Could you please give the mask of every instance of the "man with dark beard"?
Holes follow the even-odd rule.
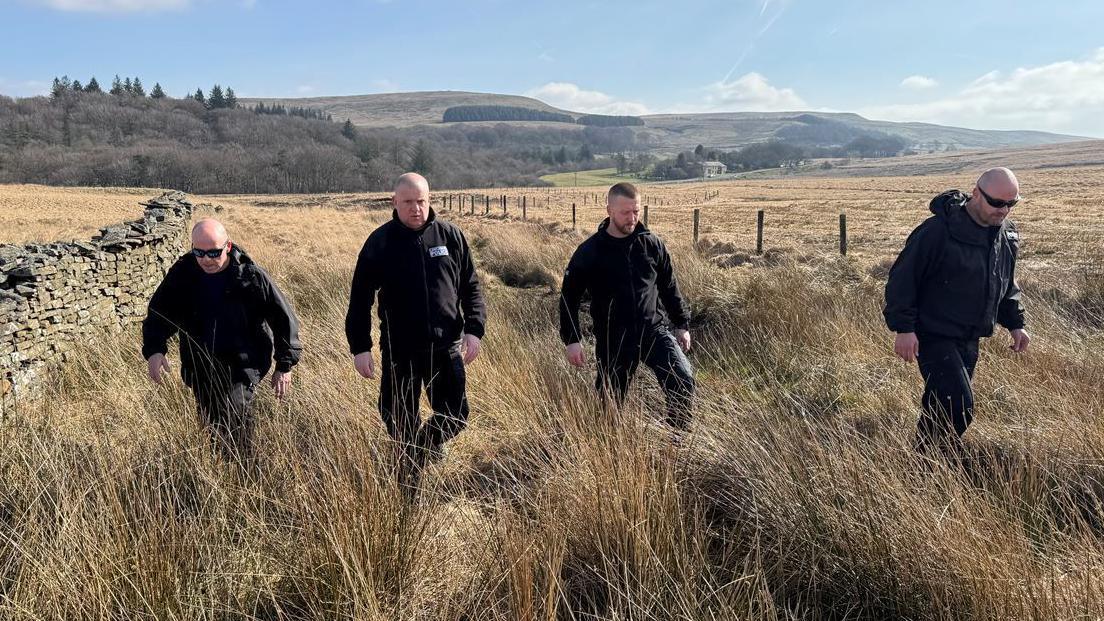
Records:
[[[597,231],[576,249],[564,274],[560,307],[560,333],[568,362],[577,368],[585,365],[578,309],[585,293],[589,293],[596,345],[597,370],[596,387],[604,397],[611,397],[620,406],[624,401],[638,366],[642,362],[653,371],[666,396],[668,424],[681,431],[689,427],[695,384],[693,371],[685,354],[690,351],[689,310],[678,288],[670,256],[663,242],[640,222],[640,201],[637,189],[630,183],[618,183],[610,188],[607,197],[607,217]]]

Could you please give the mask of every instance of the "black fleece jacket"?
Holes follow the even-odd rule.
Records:
[[[589,292],[591,299],[590,310],[599,351],[603,349],[603,344],[639,342],[639,338],[662,328],[687,329],[690,321],[689,307],[681,295],[673,269],[671,258],[662,240],[639,222],[633,233],[625,238],[615,238],[606,231],[610,223],[608,218],[599,225],[598,231],[580,245],[571,258],[562,283],[560,307],[560,337],[565,345],[580,342],[582,336],[579,319],[579,310],[584,294]]]
[[[1024,328],[1025,314],[1015,276],[1019,237],[1014,224],[1007,219],[998,227],[980,226],[973,221],[965,207],[970,196],[952,189],[935,197],[928,206],[933,215],[913,231],[891,269],[885,291],[884,317],[889,330],[900,333],[914,332],[921,336],[972,339],[991,335],[997,323],[1010,330]]]
[[[426,224],[418,230],[407,228],[394,212],[392,220],[378,227],[367,239],[360,252],[354,274],[345,325],[346,334],[351,353],[355,355],[373,349],[371,312],[378,292],[378,308],[383,344],[390,351],[422,351],[452,347],[464,333],[483,338],[485,331],[485,303],[469,246],[460,229],[453,224],[439,220],[431,208]]]

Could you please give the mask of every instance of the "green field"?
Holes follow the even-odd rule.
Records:
[[[622,181],[636,181],[635,177],[627,175],[617,175],[616,168],[609,168],[582,171],[552,174],[539,177],[543,180],[551,183],[557,187],[609,186]]]

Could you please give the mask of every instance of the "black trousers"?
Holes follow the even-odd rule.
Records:
[[[252,458],[254,423],[250,410],[255,392],[255,386],[252,382],[232,381],[226,377],[220,378],[210,378],[194,383],[192,387],[197,403],[200,422],[210,435],[217,451],[228,461],[243,462]]]
[[[971,383],[978,359],[978,339],[951,339],[927,336],[920,336],[918,363],[925,384],[922,399],[922,412],[918,422],[916,441],[917,448],[925,448],[931,445],[957,447],[961,438],[973,419],[974,398]]]
[[[382,373],[379,406],[380,413],[390,435],[396,442],[412,451],[428,447],[436,447],[453,438],[465,428],[470,410],[466,397],[466,375],[459,344],[450,348],[416,352],[402,352],[383,347],[382,358]],[[419,413],[421,392],[424,386],[434,414],[423,425]]]
[[[612,397],[619,407],[623,404],[637,369],[641,362],[651,369],[665,394],[668,424],[678,429],[685,429],[689,426],[695,386],[693,371],[688,359],[678,345],[674,336],[668,330],[662,330],[638,340],[621,339],[613,351],[600,346],[597,352],[598,371],[596,381],[596,389],[604,396]]]

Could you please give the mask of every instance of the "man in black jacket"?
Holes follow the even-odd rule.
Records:
[[[959,450],[961,437],[972,420],[974,401],[971,382],[978,357],[978,338],[992,335],[997,322],[1010,331],[1012,352],[1025,352],[1031,339],[1024,329],[1024,310],[1015,277],[1019,238],[1014,224],[1006,219],[1012,207],[1020,200],[1018,180],[1007,168],[993,168],[981,175],[969,196],[954,189],[932,199],[929,208],[934,214],[912,232],[891,270],[886,287],[884,316],[889,329],[897,333],[893,351],[906,362],[918,361],[925,385],[916,439],[917,449]]]
[[[255,264],[241,248],[233,244],[222,224],[210,218],[197,221],[191,234],[192,250],[178,260],[170,269],[151,298],[143,325],[143,355],[147,360],[149,377],[160,385],[164,371],[170,371],[167,355],[169,338],[180,333],[181,378],[194,392],[200,416],[223,455],[232,460],[247,459],[251,453],[252,421],[249,411],[255,388],[269,371],[275,355],[276,369],[271,382],[277,397],[282,399],[291,385],[291,370],[301,356],[297,319],[289,303],[265,271]]]
[[[359,255],[353,279],[345,329],[357,373],[366,378],[375,378],[371,313],[378,291],[382,372],[379,410],[384,422],[402,457],[400,476],[415,475],[425,456],[435,461],[444,456],[444,444],[464,429],[469,413],[466,391],[465,366],[478,357],[485,328],[485,303],[468,244],[458,226],[437,219],[431,206],[427,179],[413,172],[399,177],[394,191],[392,219],[375,230],[368,238]],[[423,425],[419,413],[420,394],[424,385],[434,413]]]
[[[597,373],[596,388],[603,396],[610,395],[619,406],[623,403],[638,365],[642,361],[654,372],[666,395],[668,423],[681,431],[688,426],[695,385],[692,369],[685,354],[690,351],[689,310],[679,291],[670,256],[662,240],[653,234],[639,221],[640,205],[637,189],[629,183],[618,183],[609,190],[607,197],[608,218],[599,225],[598,231],[582,243],[574,253],[564,274],[560,307],[560,333],[568,362],[577,367],[585,366],[578,310],[585,292],[591,295],[590,311],[596,343]]]

